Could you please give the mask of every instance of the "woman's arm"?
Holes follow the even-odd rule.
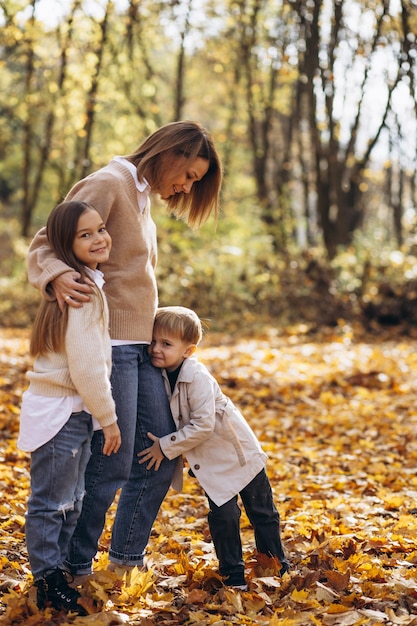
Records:
[[[42,228],[35,236],[29,249],[27,261],[28,269],[28,278],[30,283],[39,290],[46,299],[51,300],[57,299],[60,309],[64,310],[65,305],[77,307],[81,307],[83,302],[87,302],[91,299],[89,295],[92,291],[91,287],[87,282],[82,284],[78,282],[80,275],[71,268],[57,258],[50,246],[46,234],[46,228]]]

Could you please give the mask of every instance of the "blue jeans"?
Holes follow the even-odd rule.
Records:
[[[28,503],[25,532],[29,559],[34,579],[37,580],[50,573],[57,568],[62,568],[68,554],[69,544],[78,520],[84,495],[84,476],[90,453],[90,444],[92,432],[92,424],[91,415],[83,411],[71,415],[69,419],[53,439],[31,453],[31,493]]]
[[[105,524],[106,514],[114,499],[117,490],[122,487],[112,534],[110,558],[115,563],[141,566],[153,523],[171,483],[176,461],[164,460],[158,471],[146,471],[145,464],[139,465],[137,453],[152,444],[145,434],[149,431],[158,436],[168,434],[175,429],[160,369],[154,368],[150,362],[146,345],[113,346],[113,358],[111,383],[122,440],[118,453],[107,456],[103,455],[103,431],[95,431],[92,442],[92,455],[86,470],[86,491],[81,514],[71,542],[68,565],[73,573],[82,574],[92,572],[92,561],[98,550],[98,543]]]
[[[278,557],[283,570],[289,570],[289,564],[282,545],[280,533],[280,519],[279,514],[274,504],[272,490],[266,473],[264,469],[239,493],[250,523],[254,530],[256,548],[259,553]],[[211,535],[219,562],[219,573],[228,578],[227,583],[234,585],[244,584],[244,565],[240,529],[240,522],[241,510],[238,504],[238,496],[236,496],[218,508],[209,497],[208,500],[210,509],[208,515],[208,521]]]

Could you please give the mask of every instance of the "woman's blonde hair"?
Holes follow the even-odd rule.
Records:
[[[180,306],[158,307],[154,322],[154,328],[161,332],[165,332],[169,335],[177,338],[186,343],[197,345],[201,341],[203,333],[201,321],[198,316],[193,310]]]
[[[79,283],[84,282],[86,275],[86,267],[78,260],[73,251],[73,245],[77,230],[79,218],[87,211],[95,209],[87,203],[78,201],[67,201],[59,204],[51,212],[46,223],[46,231],[48,240],[58,259],[80,274]],[[56,352],[63,351],[65,344],[65,339],[68,317],[68,308],[62,313],[56,299],[51,301],[42,298],[32,329],[30,343],[30,354],[34,357],[51,351]],[[95,291],[101,296],[100,291]]]
[[[166,178],[166,172],[170,171],[181,156],[185,159],[184,164],[190,163],[199,157],[208,161],[208,170],[201,180],[195,182],[192,187],[190,193],[177,193],[167,199],[168,213],[179,219],[183,219],[191,228],[195,229],[201,226],[213,212],[216,219],[218,215],[219,197],[222,180],[222,166],[211,135],[201,124],[191,121],[178,121],[164,125],[152,134],[131,154],[125,157],[137,167],[137,173],[139,180],[146,179],[152,188],[158,189]]]

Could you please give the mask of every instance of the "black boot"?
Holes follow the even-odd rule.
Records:
[[[87,611],[78,603],[78,599],[82,597],[79,592],[69,586],[67,578],[70,575],[60,569],[57,569],[50,574],[35,582],[37,589],[37,605],[40,610],[48,606],[52,606],[53,608],[67,612],[74,612],[81,616],[88,615]]]

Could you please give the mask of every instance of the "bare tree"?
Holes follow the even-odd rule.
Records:
[[[238,47],[237,60],[245,87],[248,122],[248,135],[250,144],[257,197],[261,210],[261,217],[271,236],[272,245],[276,251],[285,251],[286,229],[284,224],[288,216],[287,189],[290,171],[288,166],[292,139],[292,129],[290,117],[280,113],[278,103],[281,84],[280,79],[287,40],[283,16],[279,7],[275,13],[265,15],[266,4],[265,0],[241,0],[233,5],[238,6],[237,25]],[[266,25],[268,16],[270,25]]]
[[[185,99],[184,85],[185,77],[185,67],[186,53],[185,46],[186,38],[190,28],[190,20],[193,2],[193,0],[188,0],[187,3],[183,26],[180,32],[180,43],[177,61],[176,75],[174,99],[174,120],[179,120],[182,118]]]
[[[78,163],[78,167],[74,170],[73,175],[77,179],[83,178],[89,173],[92,163],[90,156],[90,150],[95,119],[97,95],[99,88],[104,54],[107,42],[108,28],[109,19],[113,9],[113,0],[108,0],[106,5],[104,14],[102,19],[99,23],[99,33],[96,44],[93,50],[95,57],[95,63],[89,90],[86,95],[85,110],[85,120],[82,135],[81,145],[74,161]]]
[[[161,78],[160,69],[156,67],[151,57],[151,51],[153,47],[153,43],[148,32],[149,20],[141,14],[141,9],[147,10],[142,0],[129,0],[128,6],[125,17],[125,31],[121,38],[109,39],[108,43],[112,58],[117,60],[119,51],[126,48],[130,67],[126,68],[121,62],[119,69],[118,78],[122,89],[136,116],[144,121],[152,117],[155,126],[160,126],[162,122],[157,96],[158,92],[157,85]],[[153,85],[146,99],[138,97],[137,86],[144,83]],[[153,7],[157,14],[158,6]]]
[[[301,50],[299,59],[300,75],[300,97],[307,115],[309,132],[308,139],[313,157],[308,164],[312,173],[317,201],[317,209],[325,246],[330,257],[334,256],[338,247],[348,245],[352,240],[354,232],[362,224],[365,208],[362,202],[361,184],[372,153],[387,123],[387,117],[391,109],[392,96],[404,73],[400,62],[395,75],[386,77],[385,105],[374,129],[368,129],[367,147],[360,153],[358,140],[365,109],[365,95],[369,82],[373,56],[387,36],[386,21],[390,19],[389,0],[382,0],[374,14],[375,22],[372,36],[366,39],[351,31],[344,18],[344,0],[334,0],[331,16],[327,15],[329,27],[327,41],[323,39],[321,24],[325,18],[325,4],[321,1],[308,4],[298,1],[293,4],[300,21],[300,39],[306,44]],[[336,115],[336,105],[337,89],[335,77],[342,71],[336,52],[340,57],[342,42],[346,50],[346,42],[350,42],[350,65],[345,65],[344,72],[352,74],[360,55],[362,70],[361,84],[356,86],[359,95],[355,106],[350,102],[351,109],[354,113],[347,138],[341,136],[341,120]]]
[[[31,105],[26,107],[26,116],[23,125],[23,161],[22,184],[22,235],[26,236],[27,234],[33,204],[31,195],[30,180],[32,165],[33,135],[34,131],[33,112]],[[33,88],[33,83],[35,71],[34,64],[34,47],[33,36],[34,32],[36,0],[32,0],[31,7],[32,11],[28,23],[29,27],[26,32],[25,44],[26,46],[26,60],[24,84],[24,95],[26,102],[30,101]]]
[[[414,118],[417,119],[417,41],[415,33],[415,24],[417,17],[417,4],[412,0],[401,0],[401,22],[403,41],[402,39],[403,63],[408,80],[410,95],[410,99],[414,106]],[[410,179],[410,196],[414,206],[417,206],[417,158],[414,158],[408,167],[412,172]],[[416,152],[414,156],[417,157],[417,145]]]
[[[27,127],[26,139],[27,167],[24,168],[24,193],[22,205],[22,236],[28,236],[32,218],[33,211],[37,203],[45,172],[46,165],[47,165],[52,143],[55,118],[55,111],[54,104],[51,103],[45,117],[42,134],[42,139],[39,146],[39,152],[35,162],[31,164],[31,154],[34,148],[31,139],[31,129]],[[74,14],[80,6],[81,0],[74,0],[70,12],[62,29],[63,33],[60,38],[61,42],[61,48],[58,63],[59,70],[56,82],[55,97],[62,98],[64,90],[64,85],[67,69],[67,59],[69,48],[71,44],[73,33]],[[33,184],[29,186],[29,172],[31,166],[33,173]],[[27,57],[33,59],[33,52]],[[30,89],[29,83],[27,88]]]

